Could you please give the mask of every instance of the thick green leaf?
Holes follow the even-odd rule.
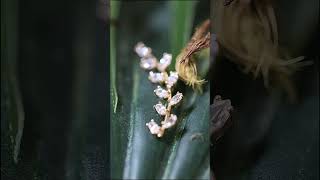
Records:
[[[17,58],[18,44],[17,46],[18,38],[18,19],[17,15],[18,7],[18,1],[8,1],[2,0],[1,3],[1,86],[1,99],[4,101],[1,101],[1,112],[4,113],[4,118],[1,118],[1,124],[4,125],[2,132],[5,133],[1,135],[2,139],[1,140],[6,146],[10,146],[11,155],[12,159],[15,163],[18,163],[18,158],[23,131],[24,125],[24,113],[18,78],[17,77]]]
[[[188,0],[184,1],[170,1],[171,19],[170,36],[171,44],[171,48],[173,56],[174,57],[176,57],[187,43],[189,41],[192,31],[193,22],[195,11],[195,6],[197,2],[198,1],[192,0]],[[175,59],[170,67],[173,68],[175,63]]]
[[[111,102],[112,111],[115,112],[117,107],[118,99],[118,97],[116,85],[116,43],[116,28],[113,23],[112,25],[111,23],[110,30],[110,75],[111,81],[110,79],[111,85],[111,90],[112,104]],[[110,18],[112,21],[116,19],[118,15],[119,11],[119,9],[120,1],[116,1],[112,0],[110,3],[110,10],[111,10],[110,14]]]
[[[192,30],[194,5],[196,1],[179,1],[173,2],[160,2],[132,3],[122,2],[121,9],[118,19],[121,23],[117,24],[116,49],[115,54],[111,57],[116,57],[116,73],[114,87],[117,91],[118,95],[118,102],[116,110],[112,112],[111,147],[111,177],[118,179],[135,179],[176,178],[209,179],[209,173],[205,173],[209,165],[209,143],[208,132],[209,120],[208,116],[209,110],[209,92],[208,88],[204,89],[204,94],[195,94],[193,90],[179,83],[176,90],[182,91],[185,96],[183,102],[180,107],[174,109],[174,113],[177,114],[179,122],[176,127],[171,129],[166,132],[164,137],[158,138],[150,133],[145,124],[152,119],[158,122],[162,119],[156,112],[153,107],[159,100],[153,92],[157,85],[151,83],[148,79],[148,72],[142,70],[139,66],[139,59],[134,53],[133,49],[135,44],[139,41],[143,41],[149,46],[153,48],[154,54],[158,57],[163,52],[174,53],[174,47],[168,48],[171,43],[175,43],[176,54],[184,47],[190,36]],[[139,11],[140,8],[151,12],[155,12],[156,16],[147,16],[145,11]],[[168,31],[169,37],[175,33],[174,38],[166,42],[165,31]],[[135,9],[134,17],[127,16],[126,12]],[[176,24],[172,27],[174,23],[170,20],[176,21],[184,24]],[[163,14],[170,14],[169,18],[163,18]],[[168,19],[170,23],[162,23]]]
[[[94,26],[95,16],[83,16],[83,9],[85,9],[93,14],[95,8],[89,3],[79,3],[77,8],[75,10],[75,19],[79,22],[75,26],[77,32],[74,37],[74,41],[72,43],[74,47],[74,53],[76,61],[73,82],[72,86],[74,89],[72,99],[72,103],[71,126],[68,139],[68,150],[65,164],[67,169],[66,175],[66,179],[73,180],[85,179],[88,175],[89,171],[85,166],[85,158],[90,158],[85,155],[90,139],[89,134],[90,128],[88,128],[90,120],[89,112],[90,110],[90,100],[88,97],[89,91],[91,87],[89,85],[91,76],[90,72],[93,68],[91,63],[94,56],[95,41]]]
[[[180,109],[180,121],[179,126],[176,130],[172,129],[161,139],[150,134],[145,124],[153,118],[159,121],[159,117],[154,110],[153,106],[158,100],[152,91],[156,86],[150,83],[146,76],[148,74],[139,69],[137,62],[134,68],[132,98],[130,116],[122,112],[113,115],[113,124],[118,124],[113,128],[128,128],[126,133],[121,130],[112,129],[113,135],[111,136],[119,139],[112,139],[112,144],[113,148],[118,148],[111,155],[113,164],[114,178],[135,179],[160,177],[166,179],[184,178],[195,177],[204,163],[210,164],[206,159],[209,151],[208,124],[209,90],[202,95],[197,97],[188,115],[184,116],[186,109]],[[128,140],[126,144],[120,141],[124,139],[116,135],[121,132],[127,135]],[[122,121],[129,121],[127,126],[121,125]],[[124,152],[124,157],[120,155],[118,151]]]
[[[210,141],[209,140],[209,124],[208,120],[209,110],[209,91],[206,91],[205,93],[197,97],[191,111],[182,121],[178,130],[175,141],[170,152],[169,160],[166,167],[165,171],[162,177],[164,179],[184,179],[188,177],[193,177],[200,171],[200,167],[205,163],[209,164],[209,162],[205,159],[208,154]],[[186,110],[183,108],[182,112]]]

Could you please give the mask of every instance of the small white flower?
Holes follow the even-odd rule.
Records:
[[[160,102],[158,104],[154,105],[154,107],[158,114],[163,116],[166,115],[166,111],[167,111],[165,106]]]
[[[171,127],[175,125],[177,120],[177,116],[173,114],[172,113],[169,117],[162,122],[162,127],[166,129]]]
[[[165,53],[164,53],[162,58],[160,60],[157,67],[160,72],[166,71],[164,70],[171,64],[172,56],[171,54]]]
[[[146,57],[150,55],[152,51],[151,48],[147,47],[141,42],[139,42],[135,47],[135,51],[141,58]]]
[[[152,118],[151,121],[147,123],[146,124],[147,128],[148,127],[151,134],[156,134],[160,133],[160,126],[155,122],[154,121]]]
[[[159,73],[155,73],[152,71],[150,71],[149,74],[149,80],[153,83],[163,83],[167,78],[167,73],[163,72]]]
[[[157,87],[154,91],[156,95],[160,98],[165,99],[169,97],[169,92],[166,90],[162,88],[160,87],[162,86],[157,86]]]
[[[175,95],[170,99],[169,104],[171,106],[178,104],[182,99],[183,98],[183,94],[179,92],[177,92],[176,95]]]
[[[172,59],[172,55],[164,52],[162,58],[158,61],[152,54],[151,48],[147,47],[140,41],[135,47],[135,51],[141,59],[140,64],[141,68],[147,70],[151,70],[157,68],[158,72],[150,71],[148,78],[152,83],[165,83],[166,90],[160,86],[156,86],[158,87],[153,91],[159,98],[163,99],[167,99],[167,103],[163,104],[160,102],[153,106],[158,114],[165,117],[160,126],[152,119],[146,124],[151,134],[155,134],[158,137],[162,137],[166,129],[171,127],[175,125],[177,121],[177,116],[171,113],[170,115],[171,107],[177,104],[181,101],[183,97],[182,93],[178,92],[172,97],[171,92],[172,88],[177,82],[179,78],[178,73],[170,70],[170,75],[167,74],[166,69],[171,63]]]
[[[141,59],[140,63],[140,67],[144,69],[149,70],[154,69],[157,65],[157,61],[155,57],[149,56],[151,57],[145,57]]]
[[[168,87],[169,85],[169,88],[176,84],[176,82],[177,82],[179,77],[177,72],[170,71],[170,76],[168,77],[166,83]]]

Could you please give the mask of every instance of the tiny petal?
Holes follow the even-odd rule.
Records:
[[[169,117],[162,122],[162,127],[166,129],[171,127],[175,125],[177,120],[177,116],[173,114],[172,113]]]
[[[160,133],[161,129],[160,131],[160,126],[155,122],[154,121],[152,118],[151,121],[147,123],[146,124],[147,128],[148,127],[151,134],[156,134]]]
[[[159,98],[163,98],[164,99],[169,97],[169,92],[168,91],[164,89],[159,86],[154,90],[155,93]]]
[[[178,74],[179,73],[175,72],[170,71],[170,75],[167,80],[166,82],[167,86],[172,87],[175,83],[176,85],[176,81],[177,83],[179,76],[178,78]]]
[[[178,104],[182,99],[183,98],[183,94],[179,92],[177,92],[176,95],[175,95],[170,99],[169,104],[171,106]]]
[[[159,62],[157,67],[159,71],[163,72],[171,63],[172,57],[172,55],[167,53],[164,53],[162,58],[160,60],[160,62]]]
[[[159,102],[158,104],[154,105],[154,107],[158,114],[163,116],[166,115],[166,108],[163,104]]]
[[[154,83],[160,83],[164,82],[167,78],[167,73],[162,73],[164,72],[159,73],[155,73],[151,71],[149,73],[149,80]]]
[[[157,66],[157,62],[156,58],[152,57],[145,57],[147,58],[142,58],[140,64],[141,68],[148,70],[150,70],[156,67]]]
[[[146,57],[150,55],[151,55],[152,50],[150,49],[152,48],[147,47],[141,42],[139,42],[135,47],[135,51],[141,58]]]

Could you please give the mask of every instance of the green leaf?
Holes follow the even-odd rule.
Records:
[[[194,16],[195,12],[195,8],[197,1],[193,0],[187,0],[185,1],[170,1],[169,4],[171,12],[171,23],[170,32],[171,48],[173,56],[173,61],[171,65],[171,68],[173,68],[175,63],[175,59],[185,45],[186,45],[190,38],[192,30]]]
[[[10,155],[12,155],[12,160],[16,163],[18,163],[18,158],[23,131],[24,125],[24,111],[17,73],[18,32],[18,20],[17,16],[18,8],[18,1],[7,1],[3,0],[1,3],[1,88],[1,99],[4,99],[1,102],[1,112],[4,113],[4,118],[1,118],[1,124],[5,126],[3,130],[2,128],[4,134],[1,135],[1,139],[2,143],[10,147]]]
[[[116,85],[116,41],[116,28],[114,24],[111,24],[110,27],[110,68],[111,88],[111,92],[112,108],[113,112],[116,112],[118,100],[118,95]],[[110,20],[114,21],[117,17],[119,12],[120,1],[117,1],[113,0],[109,3],[111,4],[110,7],[111,12],[110,13]]]
[[[177,133],[176,138],[172,147],[172,151],[170,151],[169,161],[168,162],[164,173],[162,177],[164,179],[181,179],[189,177],[194,177],[200,170],[201,165],[206,162],[206,156],[208,155],[210,142],[209,139],[208,129],[209,125],[208,119],[209,113],[209,92],[208,89],[205,93],[197,97],[195,102],[190,113],[184,118],[183,118],[181,123]],[[185,108],[180,111],[184,112]]]
[[[135,179],[152,178],[183,178],[196,177],[198,172],[204,163],[208,163],[205,159],[209,152],[208,122],[209,98],[209,93],[208,89],[202,96],[197,96],[194,104],[189,109],[181,108],[179,113],[178,111],[179,123],[178,128],[167,131],[163,138],[158,138],[150,134],[145,124],[151,119],[160,120],[152,106],[159,101],[153,92],[156,86],[150,83],[147,77],[147,73],[142,71],[139,67],[137,62],[134,67],[132,96],[129,115],[122,112],[114,115],[112,120],[113,128],[118,128],[112,130],[112,164],[113,178]],[[129,121],[127,127],[122,121]],[[127,133],[123,132],[127,128]],[[125,138],[121,135],[126,134]]]
[[[174,109],[174,113],[178,116],[178,122],[176,126],[166,131],[164,137],[158,138],[150,133],[146,125],[152,118],[157,122],[161,122],[161,117],[157,114],[153,107],[159,100],[153,92],[157,85],[151,83],[148,79],[148,73],[139,67],[139,58],[134,54],[133,47],[139,41],[144,41],[148,46],[152,47],[156,57],[163,51],[167,51],[166,42],[162,40],[163,31],[168,30],[168,34],[175,38],[170,40],[174,45],[169,52],[177,54],[186,44],[189,39],[192,30],[195,1],[170,1],[167,6],[161,6],[169,9],[159,7],[157,3],[131,3],[123,2],[119,19],[122,23],[117,30],[117,34],[122,34],[117,39],[116,49],[117,57],[115,63],[116,81],[115,86],[117,87],[118,99],[117,110],[112,113],[111,120],[111,177],[115,179],[154,179],[183,178],[200,179],[204,178],[209,179],[209,173],[205,173],[210,164],[208,160],[209,154],[209,89],[204,87],[204,93],[200,95],[194,93],[192,89],[185,86],[180,82],[175,90],[183,92],[184,98],[180,107]],[[167,9],[171,14],[172,24],[163,24],[159,15],[164,12],[168,13]],[[159,12],[156,17],[147,15],[138,9],[148,9],[152,7],[154,11]],[[133,17],[128,17],[125,12],[132,9],[138,12]],[[147,18],[139,19],[140,15]],[[175,21],[181,24],[174,24]],[[130,5],[130,9],[126,7]]]

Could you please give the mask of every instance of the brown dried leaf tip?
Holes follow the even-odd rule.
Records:
[[[187,85],[191,86],[195,89],[201,90],[201,85],[205,82],[204,80],[199,78],[197,74],[197,69],[195,61],[195,59],[193,55],[198,52],[209,47],[210,45],[210,20],[206,20],[197,28],[191,39],[187,45],[176,58],[176,62],[175,66],[177,73],[178,71],[179,76]]]

